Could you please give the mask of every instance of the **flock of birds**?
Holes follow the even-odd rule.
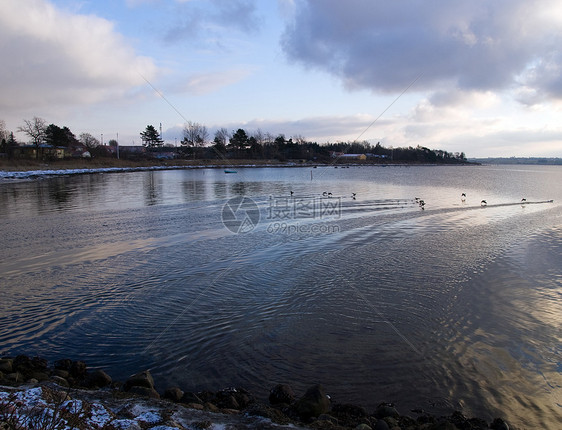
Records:
[[[423,211],[425,208],[425,201],[419,197],[415,197],[414,200],[419,206]],[[330,192],[324,191],[322,194],[323,197],[332,198],[333,194]],[[465,203],[466,201],[467,194],[464,192],[462,193],[461,194],[461,202]],[[481,206],[483,207],[487,206],[487,201],[485,200],[481,200]],[[352,200],[356,200],[356,193],[352,193],[351,196]],[[521,204],[523,204],[527,202],[526,198],[522,198],[521,200]],[[294,195],[294,191],[290,190],[290,196],[293,197]]]

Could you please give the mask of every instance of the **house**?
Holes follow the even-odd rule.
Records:
[[[345,160],[366,160],[367,158],[368,157],[364,154],[350,154],[342,152],[332,151],[331,150],[330,155],[333,158],[339,158]]]
[[[346,160],[366,160],[367,158],[365,154],[343,154],[339,156],[339,157]]]
[[[80,158],[87,158],[91,157],[91,155],[86,146],[80,142],[77,141],[70,144],[66,149],[65,157]]]

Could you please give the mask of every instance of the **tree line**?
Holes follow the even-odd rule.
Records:
[[[211,141],[207,127],[201,124],[189,121],[182,128],[183,137],[178,147],[164,143],[161,133],[152,125],[148,125],[139,135],[145,149],[142,154],[135,153],[135,157],[151,157],[163,152],[172,153],[174,157],[190,159],[263,159],[283,161],[295,160],[324,162],[334,158],[342,158],[343,154],[365,155],[361,158],[388,162],[455,163],[467,161],[464,152],[454,154],[443,150],[434,150],[421,146],[403,148],[383,147],[380,142],[374,145],[367,141],[356,142],[319,143],[310,141],[299,135],[287,138],[283,133],[275,135],[259,130],[249,132],[241,128],[231,131],[223,127],[216,130]],[[116,151],[110,151],[95,137],[89,133],[81,133],[77,138],[66,125],[62,127],[48,123],[43,118],[35,117],[30,120],[25,120],[17,130],[27,135],[30,141],[38,150],[41,145],[69,148],[77,144],[82,145],[95,157],[112,156]],[[4,121],[0,121],[0,136],[1,142],[0,153],[10,154],[10,149],[20,144],[15,140],[13,133],[6,130]],[[108,142],[109,146],[118,146],[117,141],[113,139]],[[126,151],[121,151],[122,156],[127,157]],[[39,150],[35,152],[39,158]]]
[[[89,133],[81,133],[77,138],[66,125],[62,127],[52,124],[48,124],[47,121],[39,117],[34,117],[31,119],[24,119],[23,124],[17,128],[17,131],[22,132],[28,136],[29,142],[37,149],[36,156],[38,159],[42,153],[38,149],[43,145],[54,147],[68,148],[83,145],[92,156],[106,156],[111,154],[101,143],[100,140]],[[20,142],[15,139],[14,134],[6,129],[4,120],[0,120],[0,153],[10,155],[15,147],[21,146]],[[111,146],[117,145],[117,140],[111,140],[107,143]]]
[[[215,131],[213,140],[209,142],[209,133],[206,126],[193,122],[187,122],[183,129],[183,135],[178,152],[184,158],[205,159],[223,158],[232,159],[275,159],[281,161],[295,160],[318,161],[324,161],[345,154],[363,154],[367,158],[399,162],[446,163],[466,162],[465,152],[453,153],[441,150],[432,150],[422,146],[402,148],[385,148],[378,143],[374,145],[367,141],[357,142],[320,143],[308,141],[300,135],[288,138],[283,134],[274,135],[258,130],[250,133],[241,128],[231,132],[225,128],[220,128]],[[163,140],[154,126],[148,125],[140,135],[144,146],[151,150],[157,150],[164,147]]]

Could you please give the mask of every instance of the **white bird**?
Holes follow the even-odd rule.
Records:
[[[481,206],[486,206],[487,205],[487,201],[486,200],[482,200],[481,202]]]

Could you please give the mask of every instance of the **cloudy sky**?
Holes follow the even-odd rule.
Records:
[[[188,120],[207,126],[211,133],[220,127],[298,136],[321,143],[359,139],[394,147],[419,145],[455,152],[464,151],[468,157],[507,156],[562,156],[562,3],[558,0],[385,0],[1,0],[0,5],[0,118],[11,132],[35,115],[59,126],[67,126],[77,135],[85,131],[105,141],[118,137],[121,145],[140,144],[139,134],[149,124],[163,128],[163,138],[170,143],[180,142],[182,125]],[[20,141],[27,138],[21,133],[15,134]]]

